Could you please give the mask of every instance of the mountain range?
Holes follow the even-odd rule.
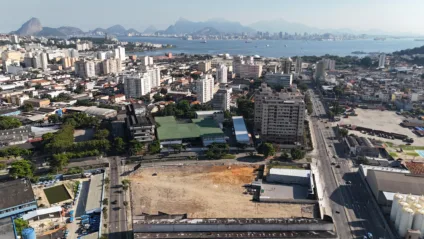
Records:
[[[43,27],[39,19],[35,18],[31,18],[31,19],[24,23],[18,30],[11,32],[11,34],[15,34],[23,36],[30,35],[50,37],[64,37],[78,35],[83,35],[87,33],[76,27],[65,26],[56,28],[48,27]],[[88,32],[89,33],[99,33],[103,34],[105,33],[115,35],[126,35],[130,33],[136,34],[140,33],[138,31],[132,28],[127,30],[121,25],[115,25],[105,29],[101,28],[97,28]]]
[[[155,33],[168,34],[187,34],[210,35],[216,35],[224,33],[253,33],[257,31],[278,32],[287,32],[291,34],[296,33],[339,33],[358,34],[381,35],[415,35],[408,33],[390,33],[375,29],[363,31],[347,29],[322,29],[310,26],[300,23],[292,22],[282,19],[278,19],[266,21],[260,21],[253,23],[248,26],[245,26],[238,22],[221,19],[210,19],[206,21],[192,21],[181,18],[164,30],[159,30],[155,27],[151,25],[144,30],[143,34],[151,34]],[[115,25],[108,28],[98,28],[85,32],[76,27],[64,26],[56,28],[48,27],[43,27],[38,18],[32,18],[26,22],[17,30],[10,33],[20,35],[51,36],[57,37],[78,36],[88,34],[104,35],[105,33],[113,35],[139,34],[140,32],[132,28],[127,30],[121,25]]]

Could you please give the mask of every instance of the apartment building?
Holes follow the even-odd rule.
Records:
[[[231,98],[232,88],[228,86],[223,86],[225,87],[221,87],[214,95],[211,103],[214,110],[230,110],[230,106]]]
[[[255,96],[254,119],[254,129],[260,136],[263,141],[285,145],[292,145],[303,144],[304,122],[306,113],[305,110],[304,96],[297,92],[287,92],[283,91],[279,92],[274,92],[267,84],[263,83]]]
[[[214,80],[212,76],[213,75],[208,74],[201,76],[201,78],[200,79],[196,81],[196,85],[197,99],[199,101],[202,103],[206,103],[210,101],[211,100],[213,96],[214,84]]]
[[[269,85],[282,87],[287,88],[291,87],[293,80],[293,75],[291,74],[284,74],[283,72],[278,74],[267,73],[264,77],[265,82]]]
[[[212,65],[211,62],[212,61],[202,61],[204,62],[200,62],[198,65],[198,70],[204,73],[209,72],[207,71],[211,70]]]
[[[228,69],[226,65],[224,64],[219,64],[218,68],[217,69],[216,77],[219,83],[227,83]]]
[[[118,73],[121,72],[122,68],[121,67],[121,59],[117,58],[119,59],[106,59],[102,61],[102,66],[103,74],[107,75],[108,74]]]
[[[125,76],[124,81],[124,90],[126,98],[138,98],[151,92],[151,82],[150,78],[147,73],[139,73],[137,74],[136,74]]]

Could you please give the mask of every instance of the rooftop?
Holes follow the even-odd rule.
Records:
[[[10,181],[0,184],[0,209],[4,209],[24,204],[29,203],[35,201],[35,197],[29,180],[21,179]]]
[[[155,120],[160,125],[157,129],[158,135],[159,140],[168,140],[188,138],[195,138],[207,136],[219,136],[224,135],[222,131],[218,126],[216,122],[212,119],[193,119],[191,123],[179,122],[172,116],[167,116],[165,117],[156,117]]]
[[[218,224],[223,224],[227,225],[232,224],[239,224],[243,225],[248,224],[289,224],[287,225],[294,224],[317,224],[328,223],[319,219],[311,218],[200,218],[192,219],[194,218],[182,219],[177,218],[175,219],[170,219],[148,220],[134,220],[133,222],[135,231],[138,224],[196,224],[200,225],[211,224],[215,225]]]
[[[368,170],[368,181],[375,181],[377,190],[379,191],[394,192],[411,194],[418,195],[424,195],[424,179],[421,177],[413,176],[401,173],[386,172],[373,170]]]
[[[424,175],[424,163],[420,162],[405,162],[405,165],[412,174],[417,175]]]
[[[250,140],[246,126],[244,120],[242,116],[236,116],[232,117],[235,132],[236,140],[240,142],[245,142]]]
[[[101,207],[101,198],[103,186],[103,174],[97,174],[92,176],[91,175],[89,191],[88,193],[85,211],[89,211],[97,209]]]
[[[299,169],[295,169],[277,168],[271,168],[269,174],[284,175],[291,176],[304,177],[309,178],[311,173],[311,171],[309,170]]]

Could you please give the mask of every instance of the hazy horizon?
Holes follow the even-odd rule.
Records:
[[[419,24],[424,21],[424,15],[420,11],[424,6],[424,1],[410,0],[397,1],[393,0],[375,0],[371,2],[366,0],[349,1],[325,0],[318,1],[308,0],[289,1],[281,0],[234,0],[230,1],[218,0],[210,2],[183,0],[158,0],[154,1],[148,0],[123,0],[118,2],[109,0],[94,0],[90,1],[74,0],[69,4],[65,5],[61,1],[47,0],[23,0],[18,2],[10,1],[3,5],[15,11],[8,11],[5,7],[0,18],[0,32],[7,33],[18,29],[21,25],[32,17],[38,18],[43,26],[52,27],[69,26],[78,27],[85,31],[92,30],[98,27],[105,28],[118,24],[123,25],[126,29],[133,28],[141,32],[151,24],[158,29],[165,29],[181,17],[193,21],[204,21],[216,18],[239,22],[246,26],[259,21],[282,19],[291,22],[300,23],[314,28],[335,30],[342,29],[348,29],[356,31],[366,31],[372,29],[392,33],[403,33],[424,34],[424,30]]]

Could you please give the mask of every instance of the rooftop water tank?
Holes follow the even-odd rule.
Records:
[[[401,218],[402,212],[404,207],[405,208],[409,207],[409,204],[406,202],[400,202],[398,210],[396,214],[395,223],[395,227],[396,229],[399,228],[400,220],[401,222]]]
[[[25,228],[24,230],[23,228],[21,235],[22,233],[22,238],[25,239],[36,239],[36,234],[34,229],[32,228]]]
[[[399,203],[404,200],[404,196],[400,194],[395,194],[392,205],[391,209],[390,216],[391,221],[395,222],[396,217],[396,213],[397,213],[399,207]]]
[[[409,231],[412,227],[413,220],[414,216],[414,212],[411,208],[405,207],[407,208],[402,208],[402,214],[398,230],[399,235],[403,238],[406,236],[408,229]]]

